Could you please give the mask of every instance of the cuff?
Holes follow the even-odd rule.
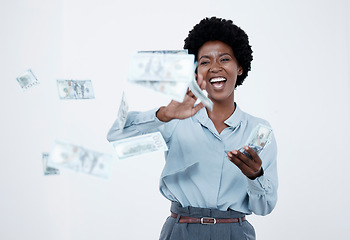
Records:
[[[142,132],[147,130],[156,128],[164,124],[166,124],[165,123],[159,120],[156,116],[156,112],[157,112],[159,108],[156,108],[151,110],[143,112],[138,112],[136,117],[133,122],[138,130]],[[126,127],[128,125],[132,125],[132,123],[126,123]]]
[[[260,194],[265,194],[268,190],[268,182],[264,175],[262,175],[253,180],[247,178],[248,184],[248,190],[253,193]]]

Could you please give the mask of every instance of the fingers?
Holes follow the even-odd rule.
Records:
[[[230,161],[234,163],[242,172],[243,174],[252,179],[256,178],[261,173],[262,169],[261,167],[262,163],[260,158],[256,152],[250,148],[245,146],[245,150],[252,156],[252,159],[246,156],[241,152],[236,150],[231,151],[233,152],[228,152],[227,155],[228,156]]]
[[[255,167],[255,163],[248,157],[244,155],[244,154],[239,151],[235,150],[229,153],[231,153],[230,159],[235,165],[241,169],[243,173],[249,173],[251,169]]]
[[[186,93],[189,97],[194,98],[195,96],[189,88],[187,89],[187,93]]]
[[[191,99],[191,103],[192,101],[196,102],[197,100],[197,98],[189,88],[188,87],[185,98],[185,100],[187,96],[188,97]]]
[[[246,152],[248,152],[252,158],[251,159],[255,162],[261,165],[262,163],[262,162],[260,158],[256,152],[251,148],[249,146],[245,146],[244,148]]]
[[[195,75],[197,82],[198,85],[202,90],[205,89],[206,85],[206,83],[203,79],[203,76],[199,74],[200,75],[196,74]]]
[[[197,104],[197,105],[193,107],[192,112],[192,116],[196,114],[198,111],[204,107],[203,103],[201,103]]]

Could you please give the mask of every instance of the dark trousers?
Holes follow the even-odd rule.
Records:
[[[232,210],[222,211],[214,209],[210,209],[193,207],[182,207],[178,202],[172,202],[170,211],[179,215],[175,218],[169,216],[163,226],[159,240],[255,240],[255,231],[252,225],[247,221],[240,221],[236,223],[220,223],[212,224],[190,223],[179,223],[180,216],[187,216],[199,218],[203,217],[220,218],[240,218],[245,216],[245,214]]]

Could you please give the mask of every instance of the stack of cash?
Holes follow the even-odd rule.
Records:
[[[132,57],[128,77],[128,81],[148,88],[167,95],[177,101],[182,102],[186,93],[188,88],[192,91],[195,96],[206,106],[212,111],[213,103],[199,87],[194,77],[196,65],[193,54],[188,54],[187,50],[160,50],[158,51],[140,51]]]
[[[88,174],[94,176],[102,178],[109,178],[111,173],[113,158],[111,155],[101,153],[83,148],[83,147],[59,141],[55,141],[47,162],[47,166],[54,168],[61,169],[67,169],[82,173]]]
[[[57,85],[59,97],[61,99],[93,99],[95,98],[94,93],[92,86],[91,80],[57,80]]]
[[[134,137],[127,138],[111,142],[112,145],[116,152],[118,159],[123,159],[143,154],[151,152],[160,151],[167,151],[168,149],[166,144],[160,132],[151,133],[142,135]]]
[[[130,82],[135,83],[170,96],[175,100],[182,102],[187,90],[190,81],[192,80],[194,72],[194,55],[188,53],[184,50],[177,50],[173,51],[141,51],[137,53],[132,57],[127,80]]]
[[[39,80],[36,78],[31,69],[28,69],[28,70],[24,72],[19,76],[16,79],[20,85],[23,90],[27,90],[29,88],[38,84],[39,84]]]
[[[258,124],[252,131],[245,145],[246,146],[248,146],[258,154],[260,154],[266,145],[270,142],[272,135],[272,129],[268,126],[262,124]],[[244,147],[242,147],[238,150],[240,151],[247,156],[251,158],[250,154],[244,150]]]

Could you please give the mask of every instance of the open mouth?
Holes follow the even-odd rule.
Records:
[[[209,80],[209,81],[212,86],[216,89],[220,89],[223,88],[227,80],[226,78],[222,77],[216,77]]]

